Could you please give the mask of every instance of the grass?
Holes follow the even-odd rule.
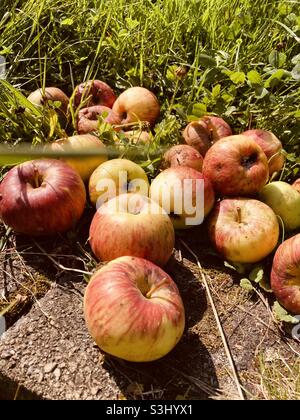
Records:
[[[161,146],[180,142],[180,132],[187,122],[208,113],[222,115],[237,133],[256,127],[272,130],[282,141],[287,154],[287,163],[281,177],[290,181],[299,176],[300,162],[299,154],[300,112],[300,28],[299,1],[295,0],[150,0],[0,0],[0,54],[6,61],[6,81],[0,81],[0,142],[12,145],[25,142],[36,144],[54,140],[64,135],[64,128],[53,117],[51,110],[41,112],[31,107],[31,113],[24,111],[31,106],[24,98],[39,86],[57,86],[70,95],[77,84],[85,80],[97,78],[107,82],[119,93],[130,86],[140,85],[149,88],[158,96],[162,109],[160,120],[153,130],[155,140],[151,152],[159,152]],[[299,364],[283,372],[274,364],[261,363],[262,393],[269,398],[299,398]],[[135,157],[151,175],[155,173],[160,159],[149,153],[148,159]],[[105,126],[100,126],[100,135],[109,143],[110,133]],[[67,135],[73,134],[75,128],[70,125],[67,129]]]
[[[278,357],[279,360],[271,361],[266,361],[266,357],[262,356],[260,358],[261,392],[266,400],[300,400],[300,363],[298,359],[295,363],[290,363],[283,358]]]
[[[109,83],[119,92],[132,85],[143,85],[156,93],[162,105],[162,117],[155,130],[160,143],[178,142],[181,128],[190,120],[207,113],[222,114],[238,133],[249,126],[272,129],[283,141],[288,152],[295,176],[298,169],[300,114],[298,99],[300,92],[299,20],[298,11],[299,1],[267,1],[173,0],[105,0],[20,0],[13,3],[3,0],[0,6],[0,53],[7,60],[7,80],[25,95],[38,87],[53,85],[60,87],[70,96],[75,85],[86,79],[99,78]],[[23,106],[11,91],[3,87],[0,96],[0,137],[2,141],[14,142],[27,141],[48,141],[61,136],[61,131],[56,129],[49,139],[50,122],[41,117],[30,121],[22,112]],[[189,70],[185,78],[175,77],[178,66]],[[285,175],[292,175],[289,166]]]

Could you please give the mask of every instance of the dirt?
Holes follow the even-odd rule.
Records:
[[[288,334],[280,330],[272,318],[267,302],[251,292],[246,291],[239,286],[241,276],[224,266],[223,261],[217,257],[208,244],[204,226],[179,235],[176,246],[177,250],[165,269],[177,283],[186,308],[186,328],[183,338],[171,353],[159,361],[146,364],[128,363],[103,354],[94,344],[88,334],[84,323],[82,311],[82,298],[86,282],[81,274],[76,273],[68,274],[52,262],[44,253],[49,253],[56,261],[67,267],[86,269],[81,246],[75,245],[74,237],[40,241],[43,251],[36,247],[36,243],[22,237],[13,237],[0,263],[10,274],[7,287],[10,301],[19,295],[26,295],[25,288],[32,288],[34,296],[25,308],[20,303],[18,311],[14,309],[8,315],[10,326],[24,313],[30,312],[12,326],[0,341],[0,393],[1,398],[90,399],[226,399],[238,398],[236,387],[211,306],[207,301],[206,292],[193,256],[185,249],[181,240],[185,241],[198,256],[204,270],[221,322],[223,326],[241,383],[245,390],[245,398],[254,399],[265,397],[261,386],[259,360],[262,355],[276,354],[277,359],[287,360],[292,364],[299,356],[295,353],[300,351],[300,346],[289,338]],[[6,258],[13,249],[18,249],[19,256],[8,263]],[[4,283],[5,277],[3,269],[0,278],[0,290]],[[85,239],[81,245],[85,248]]]

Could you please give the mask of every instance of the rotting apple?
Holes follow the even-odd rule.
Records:
[[[212,183],[214,190],[220,194],[226,196],[253,195],[259,192],[267,182],[269,177],[268,164],[267,157],[259,145],[252,139],[246,136],[238,135],[227,137],[222,139],[214,143],[205,156],[203,164],[203,173]]]
[[[86,192],[83,182],[78,174],[68,165],[64,162],[52,159],[40,159],[26,162],[11,169],[4,178],[0,186],[0,216],[3,222],[17,232],[35,236],[47,235],[51,235],[72,229],[76,224],[80,218],[84,210],[86,199]]]
[[[162,163],[162,167],[165,168],[179,166],[186,166],[194,169],[200,171],[202,170],[203,162],[203,158],[201,154],[197,150],[191,146],[182,144],[180,145],[176,145],[172,147],[164,154]]]
[[[300,193],[293,187],[289,184],[285,182],[279,181],[275,181],[268,184],[261,190],[259,195],[259,199],[264,202],[272,208],[275,214],[279,216],[284,224],[285,228],[289,230],[293,230],[300,227]]]
[[[149,192],[149,183],[148,178],[145,172],[138,164],[126,159],[113,159],[101,164],[92,174],[89,181],[89,194],[91,203],[95,205],[100,206],[110,199],[120,194],[128,192],[137,193],[148,196]]]
[[[188,124],[184,130],[182,134],[184,140],[186,144],[194,148],[204,157],[211,145],[211,142],[209,137],[209,133],[207,130],[205,125],[200,121],[193,121]]]
[[[121,124],[121,120],[117,114],[110,108],[105,106],[97,105],[87,108],[85,108],[79,111],[77,121],[77,130],[79,134],[86,134],[98,130],[99,122],[100,118],[103,118],[103,121],[113,126]]]
[[[175,235],[172,223],[166,212],[156,203],[151,200],[147,197],[139,194],[122,194],[107,202],[98,209],[93,219],[90,229],[89,241],[93,252],[100,261],[109,261],[122,256],[132,256],[144,258],[153,262],[158,265],[162,266],[167,263],[172,254],[175,242]]]
[[[99,105],[105,106],[111,109],[116,99],[115,93],[109,85],[102,81],[98,80],[90,80],[80,84],[75,88],[74,97],[74,105],[76,109],[80,104],[84,104],[85,108],[94,106]]]
[[[266,155],[268,160],[269,168],[269,173],[270,177],[274,172],[279,172],[282,170],[284,163],[284,156],[282,152],[282,143],[272,132],[260,129],[254,129],[248,130],[241,134],[254,139],[256,143],[260,146]]]
[[[60,102],[59,110],[65,117],[68,110],[69,103],[69,99],[67,95],[60,89],[55,87],[47,87],[44,89],[38,89],[33,92],[29,95],[27,99],[36,106],[41,107],[45,106],[49,101],[53,102]]]
[[[298,234],[284,241],[278,248],[275,254],[272,267],[271,276],[271,288],[279,302],[290,312],[296,315],[300,315],[300,234]]]
[[[112,261],[95,273],[91,279],[85,293],[84,302],[84,313],[87,326],[91,335],[101,350],[116,357],[133,362],[146,362],[156,360],[163,357],[173,349],[180,339],[184,331],[185,321],[184,307],[177,286],[170,276],[157,266],[151,262],[141,258],[126,256]]]
[[[206,129],[209,134],[209,138],[212,143],[214,143],[222,138],[229,137],[227,136],[232,136],[232,130],[228,123],[223,119],[221,117],[213,116],[206,115],[206,116],[201,117],[199,121]]]
[[[210,239],[217,251],[228,261],[243,263],[254,263],[260,261],[272,252],[277,244],[279,236],[279,224],[276,216],[272,209],[265,204],[255,199],[241,198],[228,198],[217,203],[209,218],[208,225]]]
[[[46,146],[45,150],[50,150],[54,152],[83,152],[92,150],[95,151],[95,156],[87,156],[89,157],[80,156],[77,158],[61,158],[79,174],[84,182],[88,181],[94,170],[101,164],[107,160],[107,155],[105,146],[96,136],[89,134],[80,135],[64,138],[56,141]],[[100,154],[96,155],[97,151]]]
[[[161,172],[153,181],[150,188],[150,197],[160,205],[169,215],[173,223],[175,229],[185,229],[202,223],[204,219],[211,210],[214,204],[215,196],[214,191],[210,182],[202,173],[186,166],[175,166],[167,169]]]
[[[160,112],[160,106],[158,101],[156,97],[152,92],[145,88],[141,87],[131,87],[123,92],[117,99],[113,106],[112,110],[121,117],[122,123],[124,125],[130,124],[136,122],[148,122],[151,126],[155,123],[159,116]]]

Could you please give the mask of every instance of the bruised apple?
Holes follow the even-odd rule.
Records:
[[[50,150],[54,152],[61,152],[63,151],[67,153],[77,152],[81,152],[94,151],[96,156],[86,156],[88,157],[80,156],[77,158],[63,158],[63,160],[77,172],[78,172],[81,177],[83,181],[87,181],[90,177],[93,172],[99,165],[107,160],[107,155],[106,151],[105,146],[97,137],[89,134],[84,135],[79,135],[65,138],[61,139],[49,144],[46,148],[46,150]]]
[[[203,158],[197,150],[191,146],[185,145],[176,145],[172,147],[164,154],[163,159],[162,166],[166,168],[170,167],[181,166],[185,166],[201,171],[203,163]]]
[[[68,231],[74,227],[80,218],[84,210],[86,199],[86,192],[83,182],[78,174],[68,165],[64,162],[52,159],[40,159],[26,162],[11,169],[4,178],[0,186],[0,217],[4,223],[17,232],[35,236],[46,235],[51,235],[62,232]]]
[[[187,125],[183,132],[183,138],[186,144],[194,148],[204,157],[211,145],[210,137],[205,125],[200,121],[193,121]]]
[[[268,160],[269,168],[269,175],[271,176],[274,172],[278,172],[282,170],[284,163],[284,157],[282,153],[282,143],[272,132],[260,129],[251,129],[253,130],[248,130],[241,134],[249,137],[254,139],[256,143],[260,146],[266,155]]]
[[[245,198],[229,198],[218,202],[209,218],[209,234],[211,241],[216,249],[225,259],[233,262],[246,263],[254,263],[260,261],[272,252],[277,244],[279,236],[279,225],[276,216],[270,207],[263,203],[257,200]]]
[[[146,362],[156,360],[163,357],[173,349],[180,339],[184,331],[185,321],[184,307],[177,286],[169,275],[153,263],[144,259],[129,256],[125,256],[112,261],[94,274],[90,281],[85,293],[84,302],[84,315],[89,332],[101,350],[116,357],[133,362]]]
[[[94,217],[90,229],[89,242],[94,253],[99,260],[104,261],[110,261],[119,257],[129,255],[144,258],[162,266],[166,264],[172,254],[175,242],[175,235],[172,223],[166,212],[156,203],[146,197],[139,194],[122,194],[107,202],[99,208]]]
[[[217,141],[209,150],[204,158],[203,167],[203,173],[212,183],[214,190],[220,194],[226,196],[253,195],[259,192],[267,182],[269,177],[268,165],[268,161],[265,154],[259,145],[251,138],[241,135],[235,135]]]
[[[283,242],[276,251],[272,266],[271,277],[271,284],[272,290],[280,303],[290,312],[297,315],[300,315],[300,233]]]
[[[79,134],[84,134],[89,133],[93,131],[98,131],[99,122],[100,118],[103,118],[103,121],[113,126],[120,125],[121,121],[118,115],[113,112],[110,108],[101,105],[98,105],[80,110],[78,114],[77,125],[77,130]]]
[[[116,99],[115,93],[109,85],[102,81],[98,80],[89,80],[89,81],[82,83],[75,88],[74,97],[74,106],[77,108],[79,105],[84,104],[84,107],[92,107],[98,105],[103,105],[111,109]]]
[[[214,143],[222,138],[230,136],[232,136],[232,130],[228,123],[223,119],[221,117],[213,116],[203,116],[200,120],[200,122],[205,128],[209,134],[209,138],[212,143]]]

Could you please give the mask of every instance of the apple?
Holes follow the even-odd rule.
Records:
[[[95,273],[92,277],[86,289],[84,300],[84,315],[89,332],[101,350],[116,357],[133,362],[146,362],[156,360],[163,357],[173,349],[180,339],[183,333],[185,325],[185,318],[184,307],[177,286],[170,276],[157,266],[151,262],[141,258],[126,256],[112,261]]]
[[[102,116],[103,121],[113,126],[121,124],[121,120],[117,114],[112,111],[112,109],[105,106],[97,105],[87,108],[85,108],[79,111],[77,121],[77,130],[79,134],[84,134],[89,133],[93,131],[97,131],[99,124],[99,120]]]
[[[90,229],[89,242],[94,253],[99,260],[104,261],[110,261],[116,258],[127,255],[144,258],[162,266],[167,263],[172,254],[175,243],[175,235],[172,223],[168,215],[162,208],[145,196],[138,194],[122,194],[107,202],[99,208],[94,217]]]
[[[205,156],[203,164],[203,174],[212,182],[214,190],[219,193],[226,196],[253,195],[259,192],[267,182],[269,177],[268,166],[268,162],[266,156],[260,146],[252,139],[246,136],[239,135],[235,135],[220,140],[213,144]]]
[[[105,146],[97,137],[89,134],[84,135],[79,135],[60,139],[46,146],[45,150],[50,150],[54,152],[58,151],[59,152],[83,152],[91,150],[94,150],[95,152],[99,151],[99,155],[84,157],[84,156],[76,158],[64,158],[63,160],[77,172],[78,172],[84,182],[88,180],[93,172],[99,165],[107,160],[107,155],[106,151]]]
[[[138,130],[131,130],[129,131],[123,131],[122,133],[127,140],[131,143],[137,145],[148,145],[152,143],[153,137],[148,131]]]
[[[4,223],[17,232],[35,236],[46,235],[50,235],[67,231],[73,228],[80,218],[84,210],[86,199],[86,192],[83,182],[78,174],[69,166],[64,162],[52,159],[41,159],[26,162],[11,169],[4,178],[0,186],[0,217]]]
[[[225,120],[220,117],[212,116],[210,116],[206,115],[208,116],[203,116],[200,120],[200,121],[209,133],[209,137],[212,143],[214,143],[222,138],[230,136],[232,136],[232,130],[231,128]]]
[[[292,187],[296,189],[296,190],[300,192],[300,178],[298,178],[292,185]]]
[[[120,194],[128,192],[133,192],[148,196],[149,190],[149,182],[145,172],[138,164],[126,159],[113,159],[101,164],[91,175],[89,183],[89,194],[91,203],[98,207],[110,199]]]
[[[286,240],[280,245],[275,254],[272,267],[271,276],[271,287],[276,297],[283,307],[293,314],[298,315],[300,314],[300,234],[298,234]]]
[[[105,106],[111,109],[116,99],[115,93],[109,85],[102,81],[98,80],[89,80],[89,81],[82,83],[75,88],[74,97],[74,104],[75,108],[84,103],[85,108],[94,106],[99,105]]]
[[[184,166],[175,166],[167,169],[160,173],[153,181],[150,188],[150,197],[160,205],[169,215],[173,223],[175,229],[183,229],[201,224],[203,220],[213,207],[215,198],[214,192],[212,187],[210,181],[199,172],[192,168]]]
[[[60,89],[55,87],[47,87],[44,89],[38,89],[33,92],[29,95],[27,99],[36,106],[41,107],[45,106],[49,101],[54,102],[60,102],[60,106],[59,109],[63,115],[67,114],[69,103],[69,99],[67,95]]]
[[[137,122],[148,122],[151,126],[155,123],[159,116],[160,112],[160,106],[158,101],[155,95],[147,89],[142,87],[131,87],[125,91],[119,96],[114,104],[112,109],[116,113],[121,117],[123,125],[129,124]]]
[[[272,252],[277,244],[279,236],[279,224],[276,216],[272,209],[265,204],[255,199],[241,198],[228,198],[217,203],[209,218],[208,224],[209,236],[216,250],[228,261],[243,263],[254,263],[260,261]]]
[[[165,168],[179,166],[186,166],[194,169],[200,171],[202,170],[203,162],[203,158],[197,150],[191,146],[185,145],[175,145],[166,152],[163,157],[162,166]]]
[[[204,157],[211,145],[210,136],[209,138],[209,133],[206,128],[206,126],[203,122],[199,121],[193,121],[187,125],[183,132],[183,138],[186,144],[194,148]]]
[[[241,134],[253,138],[258,145],[262,148],[268,159],[269,167],[269,173],[270,177],[274,172],[279,172],[282,170],[284,163],[284,157],[282,153],[282,143],[272,132],[260,129],[251,129],[253,130],[248,130]]]
[[[288,183],[280,181],[276,181],[268,184],[262,189],[259,195],[259,199],[264,202],[272,208],[276,215],[278,215],[282,220],[286,229],[291,230],[296,229],[300,227],[300,193]]]

